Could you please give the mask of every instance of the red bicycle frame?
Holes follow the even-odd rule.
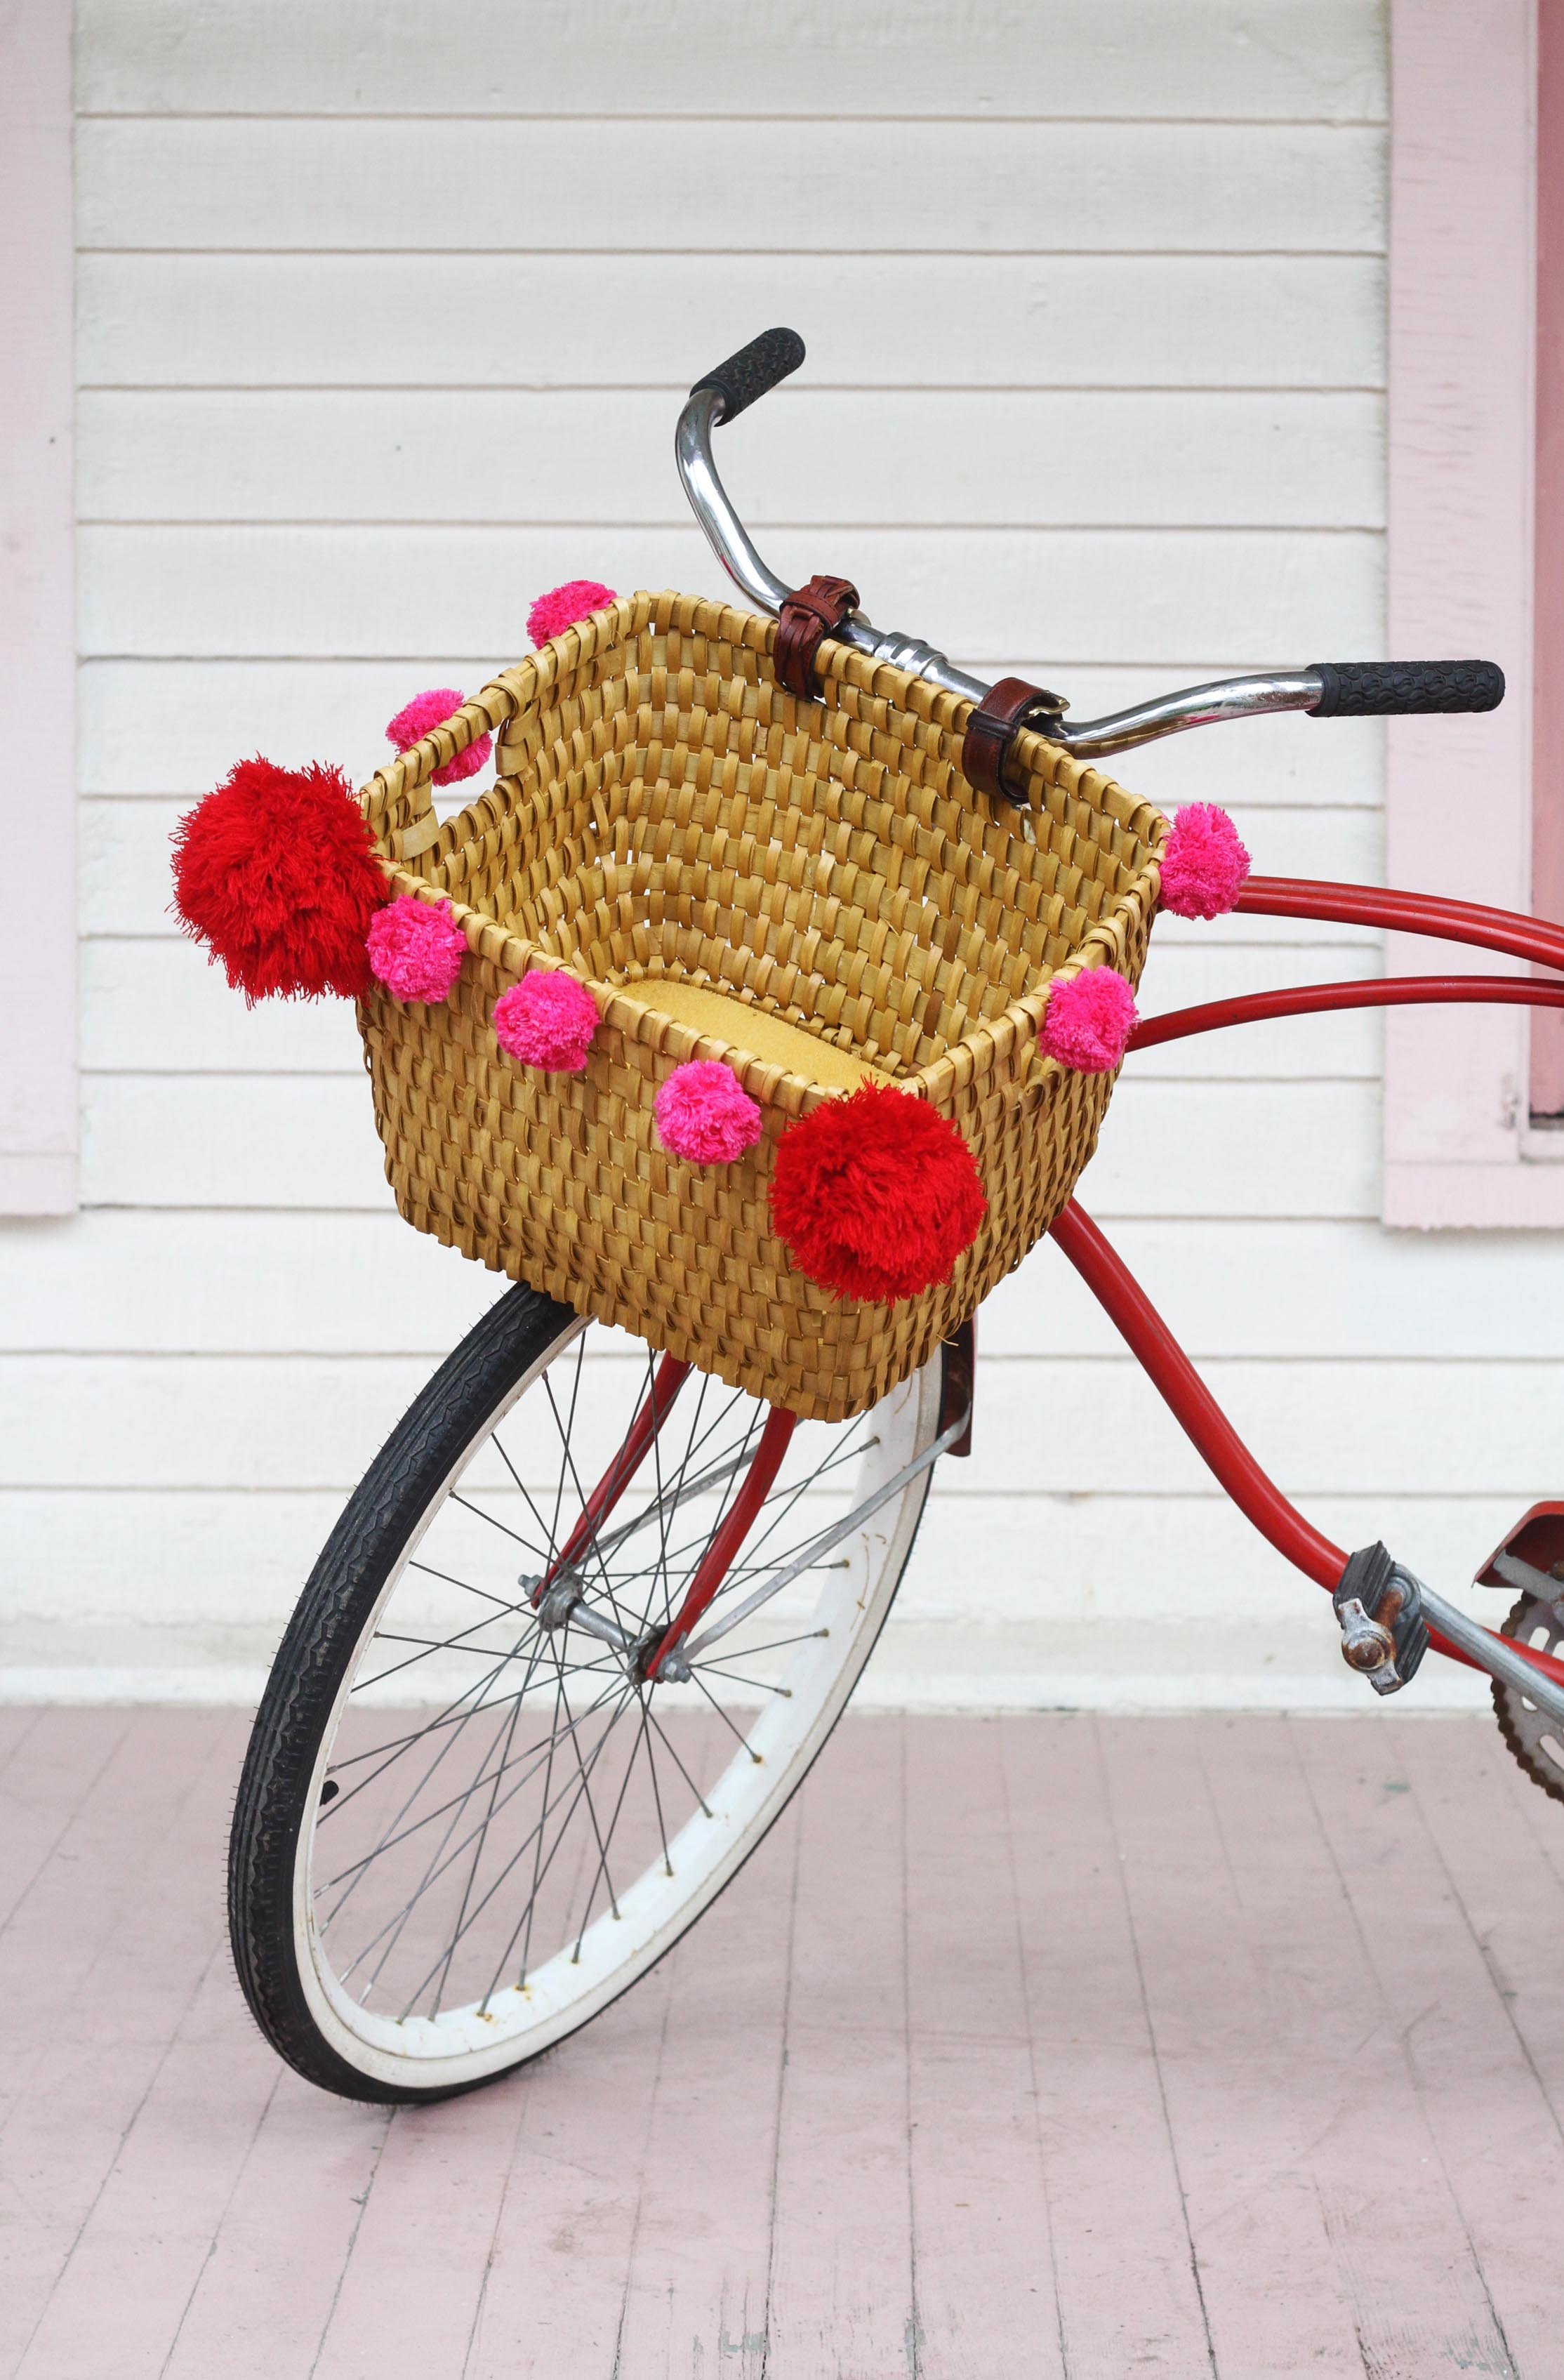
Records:
[[[1144,1292],[1087,1216],[1072,1201],[1051,1226],[1051,1235],[1085,1280],[1222,1487],[1255,1527],[1304,1575],[1333,1592],[1348,1558],[1299,1513],[1255,1461]],[[1382,888],[1251,877],[1235,906],[1244,913],[1385,928],[1485,948],[1564,971],[1564,929],[1479,905]],[[1410,1004],[1499,1002],[1564,1007],[1564,983],[1518,976],[1390,978],[1301,987],[1203,1003],[1138,1024],[1128,1045],[1131,1051],[1243,1023],[1358,1007]],[[1564,1684],[1564,1663],[1519,1642],[1507,1646],[1557,1683]],[[1470,1657],[1436,1632],[1429,1638],[1434,1648],[1471,1667]]]
[[[1255,1527],[1298,1571],[1330,1592],[1341,1580],[1348,1555],[1306,1521],[1259,1465],[1146,1294],[1088,1216],[1072,1200],[1051,1226],[1051,1235],[1085,1281],[1224,1489]],[[1564,930],[1537,920],[1437,897],[1368,887],[1263,878],[1250,880],[1236,906],[1246,913],[1395,929],[1484,948],[1564,972]],[[1129,1052],[1243,1023],[1372,1006],[1500,1003],[1564,1008],[1564,982],[1527,976],[1361,978],[1208,1002],[1140,1023],[1130,1038]],[[795,1423],[791,1413],[771,1410],[741,1486],[678,1609],[654,1645],[643,1673],[651,1680],[714,1599],[774,1484]],[[553,1581],[582,1560],[648,1453],[684,1381],[687,1367],[664,1356],[624,1446],[588,1500],[567,1544],[533,1591],[537,1602]],[[1564,1687],[1564,1662],[1518,1642],[1506,1649]],[[1433,1648],[1468,1666],[1482,1666],[1436,1629],[1429,1637]]]

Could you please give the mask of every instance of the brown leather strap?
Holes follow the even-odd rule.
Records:
[[[857,607],[860,600],[856,589],[845,579],[818,575],[784,601],[780,613],[773,658],[776,681],[800,699],[815,699],[814,668],[820,644]]]
[[[1002,798],[1018,805],[1025,803],[1025,792],[1015,793],[1005,781],[1004,763],[1015,733],[1035,713],[1040,725],[1049,717],[1057,717],[1064,707],[1061,698],[1024,679],[1007,676],[995,684],[981,705],[971,714],[964,733],[962,770],[971,786],[993,798]]]

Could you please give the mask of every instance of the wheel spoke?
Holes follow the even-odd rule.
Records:
[[[745,1677],[742,1673],[717,1670],[718,1678],[737,1684],[750,1686],[782,1699],[791,1699],[791,1689],[767,1681]],[[715,1665],[708,1661],[696,1665],[695,1675],[701,1670],[711,1670]]]
[[[751,1478],[770,1408],[703,1373],[676,1408],[648,1407],[657,1396],[660,1358],[626,1362],[591,1326],[562,1331],[522,1394],[515,1372],[495,1391],[494,1417],[467,1416],[455,1451],[405,1543],[365,1539],[358,1576],[388,1580],[347,1660],[346,1674],[322,1672],[334,1730],[306,1819],[305,1925],[295,1925],[296,1943],[333,1981],[320,2022],[351,2065],[372,2046],[430,2077],[525,2055],[528,2039],[556,2038],[631,1978],[707,1903],[765,1828],[822,1742],[894,1586],[889,1530],[867,1551],[811,1556],[855,1470],[879,1444],[884,1418],[808,1425],[796,1435],[713,1599],[737,1619],[676,1677],[641,1675]],[[929,1400],[898,1402],[887,1448],[875,1457],[882,1479],[915,1452]],[[450,1442],[430,1430],[394,1458],[406,1466]],[[561,1593],[533,1601],[540,1572]],[[773,1580],[791,1582],[789,1599],[768,1599]]]
[[[491,1783],[488,1807],[477,1836],[457,1915],[457,1922],[433,1991],[433,2012],[437,2012],[441,1996],[458,1942],[494,1815],[499,1784],[506,1764],[504,1755],[509,1750],[519,1717],[519,1703],[513,1711],[507,1726],[501,1761],[496,1765]]]
[[[762,1513],[785,1498],[787,1501],[786,1511],[776,1517],[761,1535],[747,1541],[743,1560],[734,1562],[729,1572],[730,1579],[758,1568],[783,1567],[788,1558],[787,1552],[773,1551],[765,1562],[758,1562],[756,1558],[782,1519],[785,1519],[802,1495],[818,1485],[819,1480],[844,1463],[857,1460],[878,1441],[871,1439],[824,1461],[801,1482],[789,1481],[785,1486],[773,1488],[761,1507]],[[697,1563],[705,1539],[684,1551],[693,1555]]]
[[[552,1384],[545,1372],[542,1383],[561,1437],[563,1463],[568,1471],[573,1487],[583,1509],[587,1508],[588,1500],[587,1492],[580,1480],[570,1445],[570,1434],[567,1427],[561,1423]],[[596,1534],[594,1529],[584,1550],[595,1556],[597,1569],[615,1619],[622,1627],[625,1624],[615,1600],[606,1569],[597,1555]],[[575,1391],[579,1387],[579,1364],[571,1402],[571,1418],[573,1424],[576,1400]]]
[[[402,1754],[443,1729],[454,1726],[459,1734],[469,1719],[482,1712],[501,1710],[533,1689],[530,1676],[514,1695],[503,1695],[489,1703],[482,1699],[485,1686],[507,1666],[501,1660],[486,1677],[471,1682],[464,1694],[425,1726],[383,1746],[375,1746],[333,1765],[329,1773],[334,1775],[358,1762],[385,1755],[382,1766],[333,1800],[325,1815],[333,1817],[377,1780]],[[575,1665],[577,1670],[599,1671],[617,1668],[617,1663],[607,1654]],[[462,1706],[472,1694],[479,1697],[464,1711]]]
[[[437,1579],[443,1583],[455,1586],[469,1594],[493,1603],[504,1613],[519,1609],[514,1599],[496,1596],[448,1572],[435,1569],[413,1557],[408,1560],[408,1569]]]
[[[389,1832],[358,1860],[342,1870],[319,1889],[322,1892],[333,1888],[346,1877],[358,1876],[370,1867],[375,1860],[407,1841],[453,1808],[459,1810],[471,1797],[474,1787],[467,1787],[450,1800],[440,1804],[400,1832]],[[616,1692],[622,1681],[622,1672],[616,1672],[615,1677],[599,1698],[573,1718],[563,1730],[557,1728],[550,1739],[551,1745],[591,1718]],[[397,1814],[398,1820],[411,1808],[435,1767],[441,1764],[437,1761],[418,1782]],[[525,1770],[515,1783],[517,1791],[528,1781],[530,1772]],[[516,1755],[517,1762],[524,1761],[529,1755]],[[543,1754],[536,1753],[536,1761],[541,1762]],[[489,1705],[486,1709],[492,1712],[497,1706]],[[332,1921],[329,1916],[324,1922],[328,1925]]]
[[[406,1904],[386,1920],[384,1925],[358,1954],[354,1965],[380,1942],[390,1926],[405,1921],[412,1907],[441,1877],[454,1862],[459,1859],[471,1836],[463,1839],[442,1863],[438,1868],[433,1868],[427,1872]],[[505,1798],[506,1804],[524,1788],[529,1778],[525,1774],[507,1791]],[[581,1725],[600,1706],[594,1706],[592,1709],[579,1715],[574,1725]],[[538,1828],[542,1828],[551,1810],[546,1805],[537,1824]],[[520,1850],[524,1850],[532,1838],[530,1832],[525,1840]],[[351,1967],[343,1971],[344,1981],[352,1971]],[[471,1795],[464,1795],[461,1800],[464,1803]],[[610,1698],[605,1694],[604,1703]],[[516,1857],[522,1854],[519,1849]]]
[[[607,1873],[607,1851],[598,1822],[596,1809],[590,1794],[588,1771],[582,1760],[578,1733],[571,1730],[571,1742],[587,1803],[588,1815],[597,1845],[599,1856],[598,1873],[607,1879],[611,1904],[617,1915],[612,1881]],[[595,1890],[595,1881],[588,1892],[588,1906],[589,1910],[592,1894]],[[576,1956],[579,1956],[579,1937]],[[564,1707],[569,1707],[567,1694]]]
[[[538,1549],[507,1524],[485,1511],[454,1488],[450,1493],[453,1501],[513,1539],[534,1558],[538,1558]]]
[[[650,1739],[647,1691],[643,1684],[638,1690],[637,1698],[640,1708],[640,1737],[645,1747],[662,1854],[663,1873],[672,1878],[673,1871],[662,1801]]]
[[[697,1671],[693,1671],[692,1681],[753,1762],[759,1764],[761,1755],[755,1752],[722,1706],[712,1695]]]
[[[616,1720],[629,1698],[630,1688],[626,1685],[588,1761],[584,1765],[581,1781],[540,1874],[546,1876],[583,1791],[589,1791],[589,1776],[610,1737]],[[479,1918],[524,1854],[531,1840],[530,1835],[523,1840],[479,1903],[465,1919],[453,1940],[452,1951]],[[431,1968],[412,1994],[403,2011],[404,2016],[410,2012],[436,1970]],[[537,1825],[540,1830],[550,1813],[545,1809]],[[561,1798],[571,1790],[568,1785],[561,1789]]]

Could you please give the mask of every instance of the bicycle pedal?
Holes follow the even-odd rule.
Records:
[[[1332,1599],[1341,1634],[1343,1658],[1381,1695],[1400,1690],[1415,1673],[1428,1645],[1428,1627],[1423,1612],[1423,1590],[1417,1577],[1393,1559],[1382,1542],[1351,1554]]]

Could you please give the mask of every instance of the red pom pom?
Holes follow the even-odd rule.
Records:
[[[370,919],[388,896],[387,880],[374,855],[374,838],[341,771],[316,763],[298,772],[282,770],[260,757],[238,763],[227,779],[181,820],[175,835],[175,907],[188,933],[203,941],[249,1003],[267,997],[361,996],[371,981],[365,939]]]
[[[800,1270],[836,1295],[886,1304],[915,1295],[948,1278],[956,1258],[972,1243],[988,1209],[974,1158],[957,1128],[925,1103],[889,1087],[867,1085],[846,1098],[825,1102],[782,1135],[770,1196],[772,1223]]]

